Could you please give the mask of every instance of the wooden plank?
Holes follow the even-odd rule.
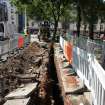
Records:
[[[4,97],[8,100],[9,99],[14,99],[27,98],[29,95],[30,97],[30,94],[37,88],[37,84],[39,83],[31,83],[29,84],[28,84],[21,88],[19,88],[10,93],[6,96]]]
[[[5,105],[28,105],[30,98],[25,98],[27,99],[20,99],[8,100],[3,104]]]

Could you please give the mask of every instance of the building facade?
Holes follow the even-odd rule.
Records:
[[[1,24],[3,21],[4,27],[5,32],[4,32],[7,36],[11,37],[9,36],[14,35],[12,34],[18,32],[18,14],[16,12],[16,7],[15,7],[11,4],[9,0],[0,0],[0,8],[4,8],[3,7],[5,8],[1,10],[3,11],[0,11],[0,15],[1,13],[0,17],[1,19],[0,20]]]

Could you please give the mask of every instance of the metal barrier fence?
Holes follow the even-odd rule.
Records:
[[[87,52],[77,47],[74,47],[73,50],[73,66],[77,73],[84,82],[87,87],[91,90],[93,97],[93,101],[94,105],[105,105],[105,84],[104,86],[105,82],[104,84],[105,78],[105,72],[104,70],[98,62],[94,56],[95,55],[90,54]]]
[[[9,40],[4,40],[6,41],[0,41],[0,55],[1,55],[5,54],[9,52]]]
[[[70,37],[74,39],[72,39],[73,41],[73,45],[78,47],[83,50],[89,53],[94,55],[103,68],[105,69],[104,62],[105,64],[105,42],[100,40],[93,40],[95,41],[88,39],[88,38],[84,36],[79,36],[81,37],[77,38]]]
[[[98,45],[95,41],[91,41],[87,39],[81,38],[75,39],[77,40],[73,39],[71,39],[74,37],[71,37],[70,41],[71,40],[73,40],[74,45],[73,48],[73,64],[72,64],[74,68],[79,76],[83,81],[88,88],[89,90],[90,88],[93,98],[92,100],[94,105],[105,105],[105,82],[104,84],[105,78],[105,71],[98,61],[96,56],[99,54],[102,56],[104,52],[103,51],[105,47],[104,48],[104,44],[98,43]],[[60,41],[60,46],[61,44],[61,43],[64,44]],[[64,40],[66,39],[61,39]],[[83,40],[80,40],[81,39]]]
[[[10,52],[15,49],[18,48],[18,39],[14,38],[15,39],[10,39],[9,42],[9,50]]]
[[[9,40],[1,41],[0,42],[0,57],[9,53],[10,52],[11,52],[16,49],[18,49],[18,45],[19,41],[18,43],[18,37],[16,37],[14,38]],[[23,44],[24,48],[28,43],[29,45],[30,40],[29,36],[25,37],[24,38],[24,46]]]
[[[30,41],[30,36],[26,36],[24,39],[24,46],[26,46]]]

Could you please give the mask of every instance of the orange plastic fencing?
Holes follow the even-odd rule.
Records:
[[[72,64],[73,54],[72,55],[73,49],[73,47],[71,43],[66,41],[65,39],[64,41],[64,54],[67,60],[70,64]]]

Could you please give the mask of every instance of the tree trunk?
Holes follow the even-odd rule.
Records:
[[[87,24],[84,24],[83,35],[86,35],[86,32]]]
[[[77,36],[79,37],[80,36],[80,32],[81,20],[81,10],[79,5],[78,3],[77,10]]]
[[[104,36],[105,34],[105,22],[104,24]]]
[[[58,20],[55,20],[54,29],[54,33],[52,41],[55,41],[55,39],[57,31],[58,24]]]
[[[101,22],[100,25],[100,30],[99,35],[101,35],[102,27],[101,26]]]
[[[94,27],[93,23],[90,23],[89,26],[89,38],[93,40],[94,40]]]
[[[63,21],[62,26],[62,27],[64,30],[68,30],[69,28],[69,22],[67,21]]]

